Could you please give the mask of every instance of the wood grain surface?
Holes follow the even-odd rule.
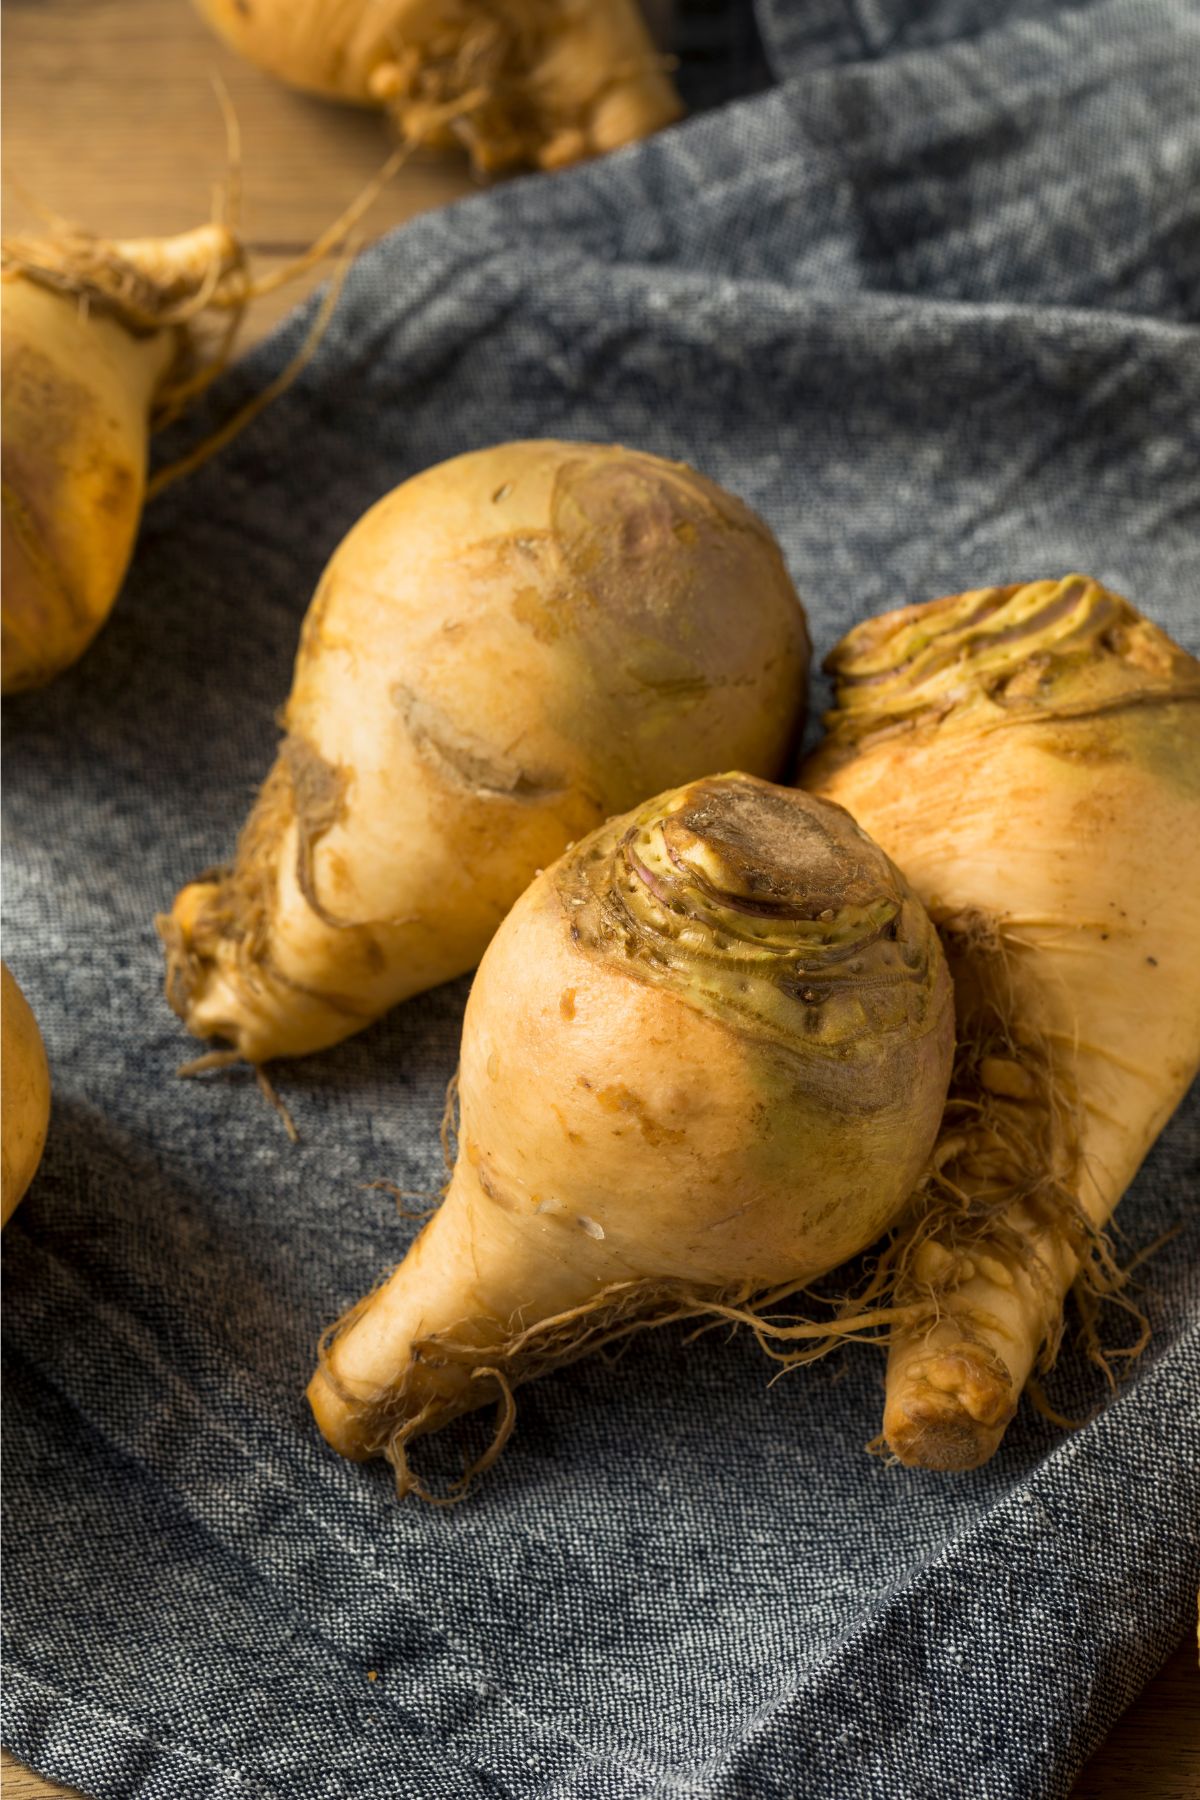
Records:
[[[216,192],[228,175],[226,132],[216,83],[224,84],[241,129],[242,234],[255,270],[266,272],[296,257],[362,190],[386,160],[391,144],[381,116],[294,94],[233,55],[211,34],[186,0],[6,0],[3,10],[3,136],[6,233],[36,230],[40,208],[107,236],[163,235],[187,229],[211,217]],[[362,229],[375,236],[420,212],[478,188],[463,161],[425,156],[402,167],[365,218]],[[265,333],[323,276],[319,271],[265,299],[248,320],[244,344]]]
[[[215,192],[227,175],[226,137],[213,79],[222,80],[239,119],[242,142],[242,232],[255,268],[266,271],[295,257],[349,203],[379,169],[389,149],[386,131],[379,118],[292,94],[222,49],[184,0],[7,0],[3,13],[3,138],[7,232],[36,228],[39,207],[107,235],[167,234],[209,218]],[[1194,1648],[1184,1644],[1121,1722],[1078,1782],[1074,1800],[1200,1800],[1200,1684]],[[426,158],[403,167],[373,206],[364,224],[369,234],[389,229],[419,212],[474,190],[464,164]],[[69,1792],[28,1771],[5,1753],[0,1781],[3,1800],[46,1800]],[[267,331],[321,278],[319,271],[265,301],[250,317],[244,344]]]

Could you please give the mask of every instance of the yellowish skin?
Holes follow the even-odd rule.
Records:
[[[387,107],[407,141],[441,147],[463,142],[480,169],[493,171],[519,164],[553,168],[601,153],[650,134],[679,117],[683,107],[633,0],[304,0],[253,0],[196,0],[201,13],[233,49],[293,86],[344,102]]]
[[[240,279],[240,252],[224,227],[206,226],[174,238],[109,243],[79,235],[5,245],[6,265],[0,278],[3,470],[2,628],[0,653],[5,694],[42,685],[79,659],[111,613],[133,552],[145,497],[149,433],[155,403],[183,348],[182,321],[202,293],[206,304],[219,303],[223,280]]]
[[[0,964],[0,1224],[5,1224],[24,1195],[39,1166],[47,1134],[51,1094],[49,1070],[42,1039],[32,1011],[7,965]]]
[[[320,1430],[344,1456],[392,1455],[405,1485],[404,1442],[495,1395],[481,1371],[499,1368],[510,1385],[581,1353],[590,1323],[615,1302],[625,1316],[659,1317],[686,1302],[747,1296],[815,1277],[858,1253],[896,1218],[925,1162],[937,1131],[952,1054],[952,996],[934,930],[899,874],[842,811],[742,775],[700,780],[595,831],[529,887],[491,943],[472,989],[461,1042],[459,1152],[446,1199],[390,1279],[346,1322],[308,1389]],[[549,1353],[536,1328],[580,1307],[579,1326],[557,1324]]]
[[[806,787],[847,807],[902,868],[942,929],[957,992],[960,1039],[1005,1038],[977,1063],[960,1098],[984,1114],[951,1113],[943,1141],[947,1172],[964,1200],[994,1207],[991,1223],[950,1226],[919,1247],[903,1299],[937,1295],[925,1324],[896,1334],[890,1357],[884,1431],[902,1461],[935,1468],[973,1467],[993,1454],[1039,1355],[1058,1341],[1064,1296],[1079,1270],[1080,1233],[1065,1227],[1064,1204],[1100,1230],[1200,1067],[1200,666],[1121,599],[1081,576],[960,596],[866,622],[830,658],[839,686],[831,733],[802,773]],[[1041,1145],[1035,1156],[1012,1154],[1019,1143]]]
[[[0,277],[3,464],[3,692],[39,686],[79,658],[108,616],[124,578],[138,530],[144,498],[150,413],[155,390],[176,352],[173,333],[136,337],[115,318],[86,310],[75,295],[56,292],[10,270]]]
[[[803,614],[774,539],[748,508],[685,466],[608,446],[532,440],[472,453],[420,474],[375,506],[341,544],[324,575],[303,628],[281,754],[244,832],[231,873],[185,887],[161,927],[169,953],[168,993],[194,1034],[225,1039],[249,1062],[304,1054],[342,1039],[411,994],[469,970],[533,874],[612,813],[715,766],[778,773],[800,723],[809,654]]]

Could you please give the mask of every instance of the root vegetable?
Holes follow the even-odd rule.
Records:
[[[904,870],[939,925],[956,986],[959,1052],[929,1207],[898,1250],[896,1302],[924,1301],[923,1315],[896,1333],[890,1356],[884,1437],[903,1462],[939,1469],[973,1468],[993,1454],[1035,1364],[1051,1365],[1061,1336],[1063,1295],[1075,1280],[1094,1347],[1094,1295],[1121,1287],[1102,1229],[1200,1065],[1200,665],[1124,600],[1085,577],[973,592],[888,614],[857,627],[828,660],[839,687],[827,738],[801,775],[810,790],[844,804]]]
[[[224,40],[248,59],[294,86],[342,101],[386,108],[405,142],[444,148],[461,141],[479,170],[491,172],[522,164],[553,169],[651,134],[679,117],[682,109],[663,58],[656,54],[634,0],[382,0],[319,0],[298,10],[291,0],[198,0],[199,9]]]
[[[252,281],[239,242],[227,224],[213,223],[172,238],[107,241],[66,227],[45,240],[5,239],[0,291],[3,331],[3,553],[2,652],[4,693],[41,685],[79,659],[112,610],[133,550],[145,499],[225,445],[291,383],[320,340],[341,284],[334,280],[305,342],[286,369],[180,461],[146,479],[149,432],[173,419],[217,378],[228,361],[243,314],[251,302],[303,273],[341,245],[404,158],[398,149],[337,219],[299,257]],[[225,207],[235,217],[240,191],[236,123],[229,117],[231,171]]]
[[[41,685],[78,659],[109,615],[130,560],[145,497],[149,429],[155,413],[167,407],[193,375],[191,323],[201,311],[242,307],[246,295],[241,251],[225,227],[211,225],[175,238],[111,243],[74,234],[42,242],[7,242],[0,291],[3,331],[3,692]]]
[[[51,1095],[48,1064],[36,1019],[7,965],[0,964],[0,1224],[6,1223],[26,1191],[40,1163],[48,1128]]]
[[[906,1202],[936,1137],[952,1058],[952,995],[934,928],[898,872],[842,809],[740,774],[697,781],[607,823],[531,884],[490,945],[471,992],[461,1042],[459,1151],[445,1201],[393,1275],[334,1331],[308,1393],[322,1432],[344,1456],[389,1456],[402,1492],[420,1485],[407,1464],[410,1441],[501,1393],[506,1430],[513,1387],[632,1329],[706,1312],[754,1319],[753,1297],[789,1291],[847,1260],[883,1232]],[[824,1325],[782,1329],[782,1338],[824,1337]]]
[[[233,869],[186,886],[160,926],[167,947],[169,999],[195,1034],[227,1039],[248,1062],[303,1054],[342,1040],[407,996],[469,970],[535,871],[612,813],[661,788],[732,763],[767,776],[781,770],[801,719],[808,653],[803,613],[772,535],[748,508],[684,465],[608,446],[532,441],[476,452],[428,470],[384,498],[353,529],[328,565],[304,625],[281,751],[242,835]]]

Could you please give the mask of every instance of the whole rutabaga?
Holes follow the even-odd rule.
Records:
[[[801,775],[808,789],[844,804],[904,870],[939,926],[955,983],[960,1048],[932,1184],[914,1230],[894,1248],[895,1302],[917,1314],[895,1331],[890,1356],[884,1437],[903,1462],[945,1470],[974,1467],[993,1454],[1035,1364],[1052,1364],[1062,1331],[1064,1294],[1075,1281],[1095,1354],[1095,1295],[1121,1287],[1102,1229],[1200,1065],[1200,666],[1121,597],[1081,576],[968,593],[867,620],[829,658],[838,694],[827,737]]]
[[[953,1052],[953,997],[935,930],[902,876],[845,812],[805,794],[733,774],[693,782],[599,828],[531,884],[492,941],[473,985],[462,1030],[459,1151],[445,1200],[388,1282],[357,1307],[332,1334],[308,1393],[322,1432],[344,1456],[390,1458],[402,1492],[421,1487],[408,1465],[411,1440],[500,1395],[502,1441],[512,1417],[512,1387],[637,1328],[695,1315],[741,1317],[783,1341],[828,1347],[826,1325],[766,1323],[762,1308],[859,1252],[897,1219],[926,1163],[938,1131]],[[842,1329],[871,1331],[872,1317],[861,1312]]]
[[[380,501],[351,532],[329,563],[304,625],[281,751],[244,830],[232,868],[185,886],[161,927],[168,952],[168,996],[196,1035],[225,1038],[247,1062],[304,1054],[345,1038],[409,995],[471,969],[526,883],[570,842],[650,793],[726,765],[769,776],[781,771],[802,716],[809,653],[803,613],[772,534],[747,507],[689,468],[651,456],[594,444],[523,442],[472,453],[425,472]]]

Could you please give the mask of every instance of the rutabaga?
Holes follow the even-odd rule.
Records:
[[[243,832],[232,868],[187,885],[160,926],[168,955],[168,997],[195,1034],[225,1039],[250,1063],[304,1054],[344,1039],[409,995],[469,970],[532,876],[608,816],[665,787],[729,765],[767,776],[781,772],[802,717],[809,651],[803,613],[772,534],[747,507],[686,466],[616,447],[535,440],[472,453],[426,471],[381,500],[346,537],[325,572],[303,627],[282,748]]]
[[[472,988],[461,1040],[459,1150],[445,1201],[388,1281],[352,1311],[327,1341],[308,1395],[322,1432],[344,1456],[390,1458],[401,1491],[425,1491],[408,1464],[411,1440],[499,1396],[502,1416],[492,1455],[511,1426],[513,1387],[636,1329],[698,1315],[764,1324],[764,1308],[870,1245],[907,1204],[937,1136],[953,1052],[953,1000],[936,932],[902,876],[841,808],[738,774],[674,790],[593,832],[530,885],[491,943]],[[801,1323],[767,1328],[777,1340],[828,1348],[828,1327]],[[839,1329],[871,1331],[873,1318],[860,1310]]]
[[[894,1302],[918,1313],[892,1337],[884,1427],[887,1444],[903,1462],[940,1469],[973,1468],[993,1454],[1033,1368],[1052,1364],[1063,1328],[1063,1296],[1074,1281],[1095,1355],[1095,1296],[1120,1291],[1121,1278],[1103,1234],[1108,1219],[1200,1065],[1200,665],[1120,597],[1082,576],[968,593],[887,614],[856,627],[828,660],[838,688],[827,738],[801,773],[807,789],[845,805],[905,872],[938,924],[955,982],[959,1053],[933,1179],[914,1228],[893,1247]]]

